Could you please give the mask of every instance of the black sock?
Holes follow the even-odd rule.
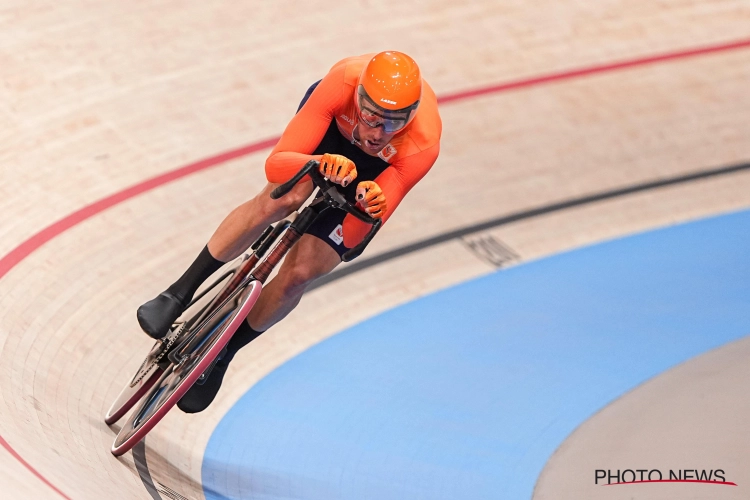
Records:
[[[227,351],[220,362],[226,365],[228,365],[238,351],[263,333],[256,331],[252,328],[250,326],[247,321],[243,321],[241,325],[227,344]]]
[[[210,253],[206,245],[196,259],[179,279],[166,290],[179,299],[184,306],[191,300],[195,292],[202,283],[217,270],[221,267],[224,263],[214,258]]]

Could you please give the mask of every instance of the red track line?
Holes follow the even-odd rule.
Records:
[[[36,233],[0,259],[0,278],[30,254],[47,242],[69,229],[103,211],[136,196],[189,175],[274,146],[279,138],[275,137],[213,156],[190,164],[146,180],[101,199],[74,212]]]
[[[488,94],[524,88],[542,84],[612,71],[674,60],[682,59],[702,55],[750,47],[750,38],[737,41],[675,52],[667,53],[583,68],[574,69],[526,79],[508,82],[450,94],[439,97],[438,102],[442,104]]]
[[[619,483],[615,483],[603,484],[603,486],[646,483],[704,483],[709,484],[722,485],[737,486],[737,484],[733,482],[722,481],[696,480],[645,480],[643,481],[623,482]]]
[[[56,487],[43,476],[17,453],[5,440],[1,435],[0,438],[0,444],[18,461],[45,484],[54,490],[54,491],[67,500],[72,500],[60,490]]]
[[[144,181],[83,207],[34,234],[0,259],[0,279],[32,253],[46,243],[67,230],[105,210],[136,196],[183,177],[274,146],[280,137],[274,137],[219,154],[187,165]],[[576,69],[444,95],[438,98],[438,102],[442,104],[459,101],[493,93],[498,93],[558,81],[672,60],[750,47],[750,38],[737,41],[634,59],[584,68]],[[71,500],[48,481],[28,463],[0,436],[0,444],[13,456],[29,470],[66,499]]]

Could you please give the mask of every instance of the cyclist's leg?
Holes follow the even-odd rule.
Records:
[[[300,184],[285,196],[277,200],[270,199],[270,193],[278,185],[270,183],[254,198],[236,208],[224,219],[200,254],[183,275],[164,292],[141,306],[137,312],[137,318],[143,330],[153,338],[161,338],[167,333],[172,323],[182,312],[201,283],[217,270],[225,263],[235,258],[245,251],[268,225],[287,216],[295,210],[309,197],[313,188],[312,183],[306,182]]]
[[[306,288],[314,281],[332,271],[341,261],[339,254],[319,238],[305,233],[287,255],[277,275],[264,287],[258,300],[248,316],[248,322],[255,331],[263,332],[288,315],[298,304]]]
[[[277,200],[271,199],[270,194],[279,184],[268,183],[258,195],[234,209],[221,223],[208,242],[207,246],[211,254],[219,261],[228,262],[242,254],[260,235],[267,226],[286,217],[299,208],[312,192],[314,186],[310,181],[296,185],[291,192]]]

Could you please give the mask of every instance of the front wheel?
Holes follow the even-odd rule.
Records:
[[[129,450],[142,439],[166,414],[209,367],[225,346],[247,316],[260,294],[262,286],[259,281],[251,281],[248,285],[235,291],[201,328],[195,335],[203,339],[176,364],[168,366],[127,419],[112,445],[111,451],[113,455],[120,456]]]

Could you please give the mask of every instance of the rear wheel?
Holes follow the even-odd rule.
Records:
[[[196,340],[189,343],[189,352],[181,353],[179,363],[169,365],[146,393],[125,422],[110,450],[116,456],[120,456],[129,450],[143,438],[167,413],[210,366],[245,319],[260,294],[262,286],[259,281],[252,281],[231,294],[224,304],[198,325],[198,330],[187,335]]]

